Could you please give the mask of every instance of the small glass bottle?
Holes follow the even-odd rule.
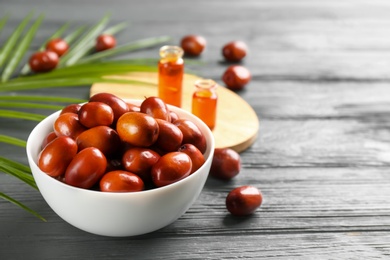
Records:
[[[183,78],[184,72],[183,49],[177,46],[164,46],[160,48],[160,59],[158,65],[158,97],[162,99],[165,103],[179,107],[181,107],[182,103],[182,90]]]
[[[217,109],[217,103],[218,97],[216,92],[217,86],[216,82],[210,79],[202,79],[196,81],[195,84],[196,89],[193,94],[192,99],[192,113],[198,117],[212,130],[214,129],[216,123]]]

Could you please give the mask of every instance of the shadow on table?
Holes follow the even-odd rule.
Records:
[[[226,215],[223,219],[223,225],[227,227],[233,227],[239,225],[240,225],[251,222],[253,221],[253,217],[252,215],[246,216],[234,216],[230,214],[226,214]]]

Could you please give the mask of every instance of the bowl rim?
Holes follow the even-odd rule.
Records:
[[[198,170],[186,177],[176,182],[165,186],[134,192],[104,192],[96,190],[86,189],[69,185],[58,180],[44,173],[39,167],[34,157],[37,159],[39,155],[33,156],[32,138],[36,137],[40,133],[37,133],[45,122],[53,120],[60,114],[61,110],[55,112],[47,116],[36,125],[30,133],[27,139],[26,148],[27,156],[39,172],[32,171],[34,179],[36,174],[42,175],[42,176],[65,188],[79,192],[87,192],[98,196],[111,197],[141,196],[152,193],[161,193],[167,190],[174,188],[182,183],[191,181],[194,178],[202,173],[207,164],[207,162],[211,164],[212,159],[215,147],[215,139],[212,132],[203,121],[188,111],[178,107],[167,104],[169,109],[179,114],[183,114],[187,117],[191,117],[191,121],[195,120],[195,124],[199,127],[200,124],[207,131],[207,135],[211,137],[206,139],[207,147],[206,152],[208,156],[202,166]],[[140,99],[122,99],[128,102],[135,102],[137,106],[143,101]],[[206,173],[208,176],[209,172]],[[87,103],[85,102],[80,104]]]

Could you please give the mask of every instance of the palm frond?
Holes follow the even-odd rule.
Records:
[[[89,77],[101,76],[113,74],[122,74],[132,72],[152,72],[158,70],[154,67],[149,65],[137,64],[126,63],[111,61],[109,62],[97,62],[90,64],[78,64],[68,67],[59,68],[52,71],[48,73],[44,73],[36,74],[24,77],[20,77],[9,81],[10,82],[26,82],[45,79],[52,79],[64,77],[75,77],[82,78],[85,74]],[[5,85],[0,83],[0,89]]]
[[[114,35],[124,30],[128,26],[127,23],[123,22],[124,23],[120,23],[113,26],[103,31],[103,34],[107,34]],[[94,43],[93,40],[92,42]]]
[[[11,110],[4,110],[0,109],[0,117],[9,118],[22,119],[36,121],[41,121],[47,116],[38,114],[33,113],[23,112]]]
[[[4,82],[8,80],[19,64],[19,63],[23,57],[29,47],[31,42],[37,31],[44,17],[41,14],[33,24],[26,34],[14,50],[12,59],[10,59],[3,72],[1,77],[1,81]]]
[[[59,110],[63,108],[63,106],[46,104],[33,103],[25,102],[1,102],[0,100],[0,107],[15,108],[23,108],[40,109]]]
[[[72,42],[75,42],[81,34],[83,34],[87,27],[86,25],[82,25],[67,35],[62,38],[70,45],[74,43]]]
[[[18,40],[24,29],[27,25],[31,19],[33,15],[32,11],[24,18],[11,35],[7,40],[2,48],[0,52],[0,69],[1,69],[12,52],[12,49],[16,44]]]
[[[136,80],[120,79],[114,78],[107,78],[98,76],[92,77],[94,76],[89,77],[85,76],[81,78],[77,77],[72,77],[54,78],[50,80],[44,79],[39,80],[17,81],[12,81],[6,82],[0,85],[0,92],[11,91],[15,91],[28,90],[48,88],[69,87],[74,87],[85,86],[90,85],[96,83],[112,83],[116,84],[133,85],[138,85],[142,84],[146,86],[148,85],[154,87],[154,85],[150,83],[145,82]]]
[[[85,55],[86,55],[89,49],[90,43],[90,42],[95,40],[98,35],[102,32],[104,28],[108,23],[109,19],[109,15],[106,15],[95,25],[77,41],[75,43],[69,51],[62,57],[61,58],[60,66],[68,66],[73,64],[79,59]]]
[[[16,138],[8,136],[2,135],[0,135],[0,142],[9,144],[22,147],[26,147],[26,141]]]
[[[170,37],[163,36],[161,37],[156,37],[140,40],[120,46],[117,47],[112,49],[109,49],[105,51],[95,53],[83,58],[78,61],[78,63],[88,63],[97,61],[109,57],[113,57],[113,56],[141,49],[148,48],[164,43],[170,40]]]
[[[70,24],[69,22],[68,22],[64,24],[49,37],[45,40],[43,44],[40,46],[39,51],[41,51],[45,50],[45,48],[48,42],[53,39],[62,37],[62,36],[64,33],[68,28]]]
[[[8,20],[9,16],[9,14],[5,15],[0,21],[0,34],[3,28],[6,24]]]
[[[49,102],[68,103],[82,103],[88,101],[84,99],[70,98],[66,97],[46,96],[30,96],[32,95],[26,96],[21,95],[15,96],[4,96],[0,95],[0,100],[5,101],[25,101],[44,102]]]
[[[35,211],[28,207],[22,203],[12,198],[1,192],[0,193],[0,197],[16,205],[30,213],[45,222],[46,222],[46,219],[44,218],[39,214]]]
[[[22,164],[8,159],[3,157],[0,157],[0,171],[11,175],[15,177],[16,177],[29,185],[35,189],[38,189],[30,170],[28,166]]]

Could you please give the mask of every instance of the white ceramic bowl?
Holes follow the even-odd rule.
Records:
[[[42,141],[52,129],[53,123],[60,113],[59,111],[47,117],[35,127],[28,138],[26,147],[29,164],[38,187],[43,197],[50,207],[64,220],[70,224],[82,230],[99,235],[120,237],[139,235],[155,231],[172,223],[185,213],[198,197],[205,184],[211,166],[214,149],[214,139],[211,131],[202,121],[190,113],[178,108],[169,106],[171,110],[175,111],[180,117],[189,119],[195,123],[205,135],[207,143],[207,150],[205,154],[205,162],[202,167],[191,175],[173,184],[164,187],[132,193],[112,193],[88,190],[70,186],[55,179],[42,172],[36,164]],[[140,100],[128,100],[133,103],[140,104]]]

